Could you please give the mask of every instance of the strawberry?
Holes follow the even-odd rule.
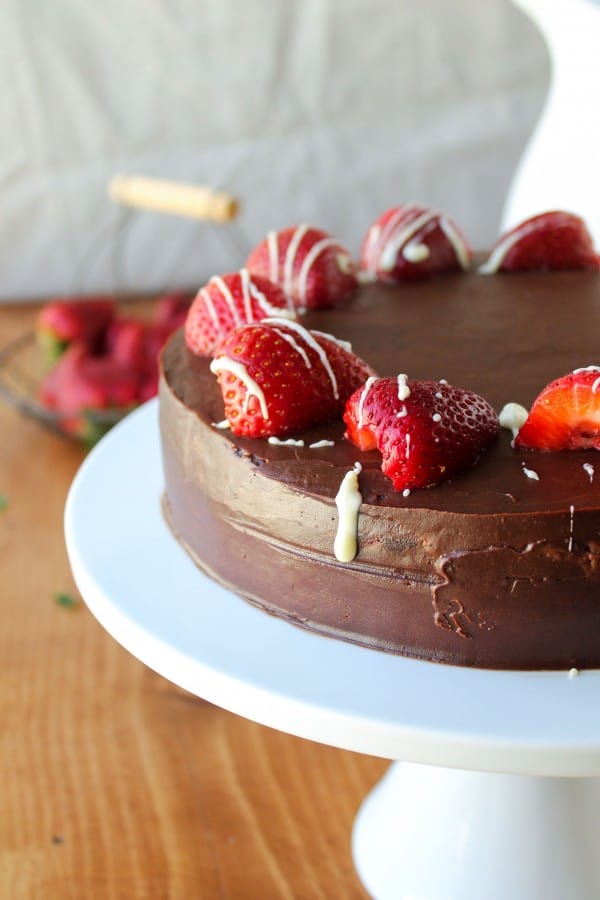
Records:
[[[137,404],[140,377],[129,365],[110,356],[95,356],[90,354],[85,344],[75,342],[69,346],[50,373],[43,380],[40,387],[40,401],[46,406],[60,413],[63,427],[66,431],[89,441],[97,439],[101,432],[96,430],[92,412],[111,409],[127,409]]]
[[[297,323],[282,319],[271,318],[259,323],[242,326],[231,331],[220,344],[211,365],[211,371],[217,374],[225,405],[225,413],[234,434],[247,437],[280,436],[303,430],[341,416],[347,398],[372,373],[368,365],[352,353],[349,345],[321,332],[309,331]]]
[[[514,447],[547,451],[556,451],[600,448],[600,367],[591,366],[560,377],[545,387],[534,402],[527,419],[514,439]]]
[[[261,320],[268,316],[282,316],[296,319],[296,315],[281,288],[266,279],[256,275],[251,275],[246,268],[238,272],[214,277],[199,291],[192,304],[185,322],[185,338],[188,348],[197,355],[211,356],[219,342],[233,329],[242,325]]]
[[[45,305],[39,313],[36,325],[36,330],[38,341],[47,359],[51,363],[58,359],[68,346],[75,341],[81,342],[94,351],[100,348],[105,333],[115,314],[115,305],[113,299],[106,297],[55,300]]]
[[[598,269],[600,264],[594,249],[591,236],[583,220],[574,214],[563,211],[550,211],[530,218],[502,235],[492,249],[487,260],[480,268],[480,273],[489,274],[499,271],[573,269]]]
[[[426,277],[432,274],[452,270],[469,268],[472,258],[472,250],[467,240],[451,218],[439,212],[412,204],[391,208],[381,215],[368,230],[361,249],[361,262],[363,269],[371,278],[392,284]]]
[[[178,291],[165,294],[157,299],[153,315],[153,321],[156,325],[165,329],[167,333],[171,333],[184,325],[191,304],[192,298],[188,292]]]
[[[147,324],[138,319],[125,317],[119,317],[113,321],[107,333],[105,345],[105,352],[113,358],[128,366],[134,371],[140,371],[144,369],[147,363],[146,340]]]
[[[337,240],[324,231],[303,224],[277,232],[271,232],[249,255],[246,265],[251,273],[268,278],[282,287],[297,309],[332,307],[343,303],[357,287],[356,266],[349,253]]]
[[[450,386],[446,382],[424,381],[407,381],[406,376],[371,379],[348,399],[344,416],[347,427],[346,437],[363,450],[379,449],[383,457],[382,470],[391,480],[396,491],[432,486],[473,465],[481,454],[497,436],[499,427],[496,413],[486,400],[470,391]]]

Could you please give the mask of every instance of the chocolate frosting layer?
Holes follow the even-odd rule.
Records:
[[[379,452],[363,453],[343,438],[344,424],[337,421],[302,434],[303,447],[270,445],[267,441],[238,438],[213,426],[224,417],[221,394],[205,360],[188,353],[181,332],[170,341],[162,358],[161,411],[168,517],[174,530],[201,567],[248,599],[275,613],[325,633],[388,650],[457,664],[520,668],[600,666],[600,553],[600,459],[595,451],[551,454],[512,450],[507,430],[471,470],[436,487],[402,496],[381,472]],[[351,341],[354,350],[383,376],[406,372],[409,378],[440,379],[481,394],[499,410],[509,400],[528,406],[546,383],[573,369],[600,362],[597,344],[600,322],[600,276],[587,272],[499,274],[455,274],[394,288],[376,284],[360,290],[344,308],[309,312],[302,323]],[[332,554],[337,520],[334,499],[342,479],[357,460],[360,464],[359,554],[350,564],[340,564]],[[310,443],[334,440],[334,445],[311,450]],[[525,468],[538,474],[538,481],[526,476]],[[599,469],[594,478],[584,463]]]

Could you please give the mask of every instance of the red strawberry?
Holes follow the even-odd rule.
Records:
[[[113,299],[106,297],[94,297],[96,298],[55,300],[45,305],[39,313],[36,326],[38,340],[50,362],[54,362],[64,351],[68,345],[74,341],[82,342],[92,350],[99,349],[105,333],[115,314],[115,305]]]
[[[519,431],[514,442],[514,447],[550,451],[589,449],[600,449],[600,367],[590,366],[566,375],[547,385],[536,399],[524,424]]]
[[[142,371],[147,365],[146,339],[147,325],[139,319],[121,317],[114,320],[107,333],[105,351],[116,360],[130,367],[134,371]]]
[[[489,274],[499,271],[573,269],[598,269],[600,264],[594,249],[591,237],[584,222],[580,217],[565,211],[552,211],[538,215],[526,220],[500,237],[492,249],[487,261],[479,268],[482,273]]]
[[[351,396],[347,403],[344,418],[348,428],[346,436],[364,450],[378,448],[383,457],[382,470],[392,481],[396,491],[432,486],[473,465],[481,454],[497,436],[499,427],[496,413],[486,400],[470,391],[453,387],[444,382],[424,381],[407,381],[405,375],[371,380]]]
[[[434,210],[414,205],[392,207],[381,215],[370,227],[365,237],[361,250],[361,265],[372,278],[392,284],[426,277],[432,274],[452,270],[469,268],[472,258],[472,250],[467,240],[450,217]]]
[[[243,269],[239,272],[214,277],[199,292],[193,302],[186,319],[185,328],[185,339],[188,347],[194,354],[208,356],[212,355],[217,345],[232,329],[248,323],[259,321],[268,316],[281,316],[295,319],[296,315],[281,288],[264,278],[249,273],[247,269]]]
[[[159,297],[154,310],[153,321],[156,325],[162,327],[169,333],[171,333],[184,325],[191,304],[192,298],[188,292],[171,292]]]
[[[225,413],[234,434],[249,437],[280,436],[303,430],[341,416],[347,397],[372,374],[369,366],[352,353],[349,345],[338,341],[330,335],[308,330],[297,323],[276,319],[268,320],[234,329],[219,345],[210,368],[218,377],[225,405]]]
[[[126,409],[137,404],[140,378],[128,365],[110,356],[92,356],[84,345],[76,342],[71,345],[43,381],[40,388],[40,399],[43,404],[63,415],[62,422],[64,429],[87,440],[93,440],[100,436],[89,416],[90,412],[111,409]]]
[[[337,240],[324,231],[304,224],[277,232],[271,232],[251,253],[246,262],[247,268],[255,275],[263,276],[280,285],[298,309],[333,307],[344,302],[357,287],[356,266],[349,253]]]

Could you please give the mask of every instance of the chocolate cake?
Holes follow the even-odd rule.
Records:
[[[160,392],[160,420],[166,484],[164,510],[172,531],[204,572],[260,608],[330,637],[431,661],[489,668],[564,669],[600,666],[600,470],[596,450],[550,453],[514,449],[507,429],[472,468],[431,488],[397,493],[382,472],[378,451],[362,452],[345,438],[341,419],[295,435],[290,443],[237,437],[222,427],[223,401],[208,359],[191,354],[180,331],[163,350]],[[557,376],[597,361],[600,326],[600,273],[587,271],[527,272],[489,276],[472,271],[451,273],[413,284],[364,286],[341,308],[308,311],[302,324],[352,342],[353,350],[384,376],[405,372],[413,379],[443,379],[484,396],[498,411],[511,400],[529,407],[542,388]],[[334,500],[343,478],[359,462],[358,555],[344,563],[333,554],[339,516]]]

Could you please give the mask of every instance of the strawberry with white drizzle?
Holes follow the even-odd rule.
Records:
[[[436,273],[454,270],[466,270],[471,266],[472,250],[465,236],[450,217],[438,211],[411,204],[389,209],[370,226],[364,239],[361,251],[361,264],[365,277],[393,284],[408,280],[416,280]]]
[[[407,492],[413,489],[432,486],[472,466],[481,454],[496,438],[499,428],[496,413],[487,401],[470,391],[453,387],[444,382],[408,380],[404,374],[394,378],[371,379],[348,399],[344,416],[347,427],[346,437],[364,451],[379,449],[382,455],[382,472],[392,480],[395,491]]]
[[[244,324],[259,321],[272,315],[295,319],[296,314],[289,300],[280,288],[267,279],[249,273],[246,268],[236,272],[212,277],[208,283],[199,290],[188,312],[185,324],[185,338],[188,348],[196,355],[211,356],[218,343],[234,328]]]
[[[283,319],[270,318],[258,323],[242,326],[231,331],[218,347],[210,367],[217,376],[223,396],[226,416],[235,435],[249,437],[283,436],[309,428],[341,416],[346,400],[373,372],[368,365],[354,354],[348,344],[321,332],[309,331],[298,323]]]
[[[493,274],[500,271],[578,269],[598,269],[600,265],[599,259],[594,248],[591,236],[583,220],[579,217],[566,211],[555,210],[531,217],[502,235],[492,249],[487,260],[478,270],[483,274]]]
[[[279,284],[298,310],[332,307],[343,303],[357,288],[356,266],[350,254],[340,242],[325,231],[303,224],[276,232],[272,231],[250,254],[246,262],[248,270]]]

